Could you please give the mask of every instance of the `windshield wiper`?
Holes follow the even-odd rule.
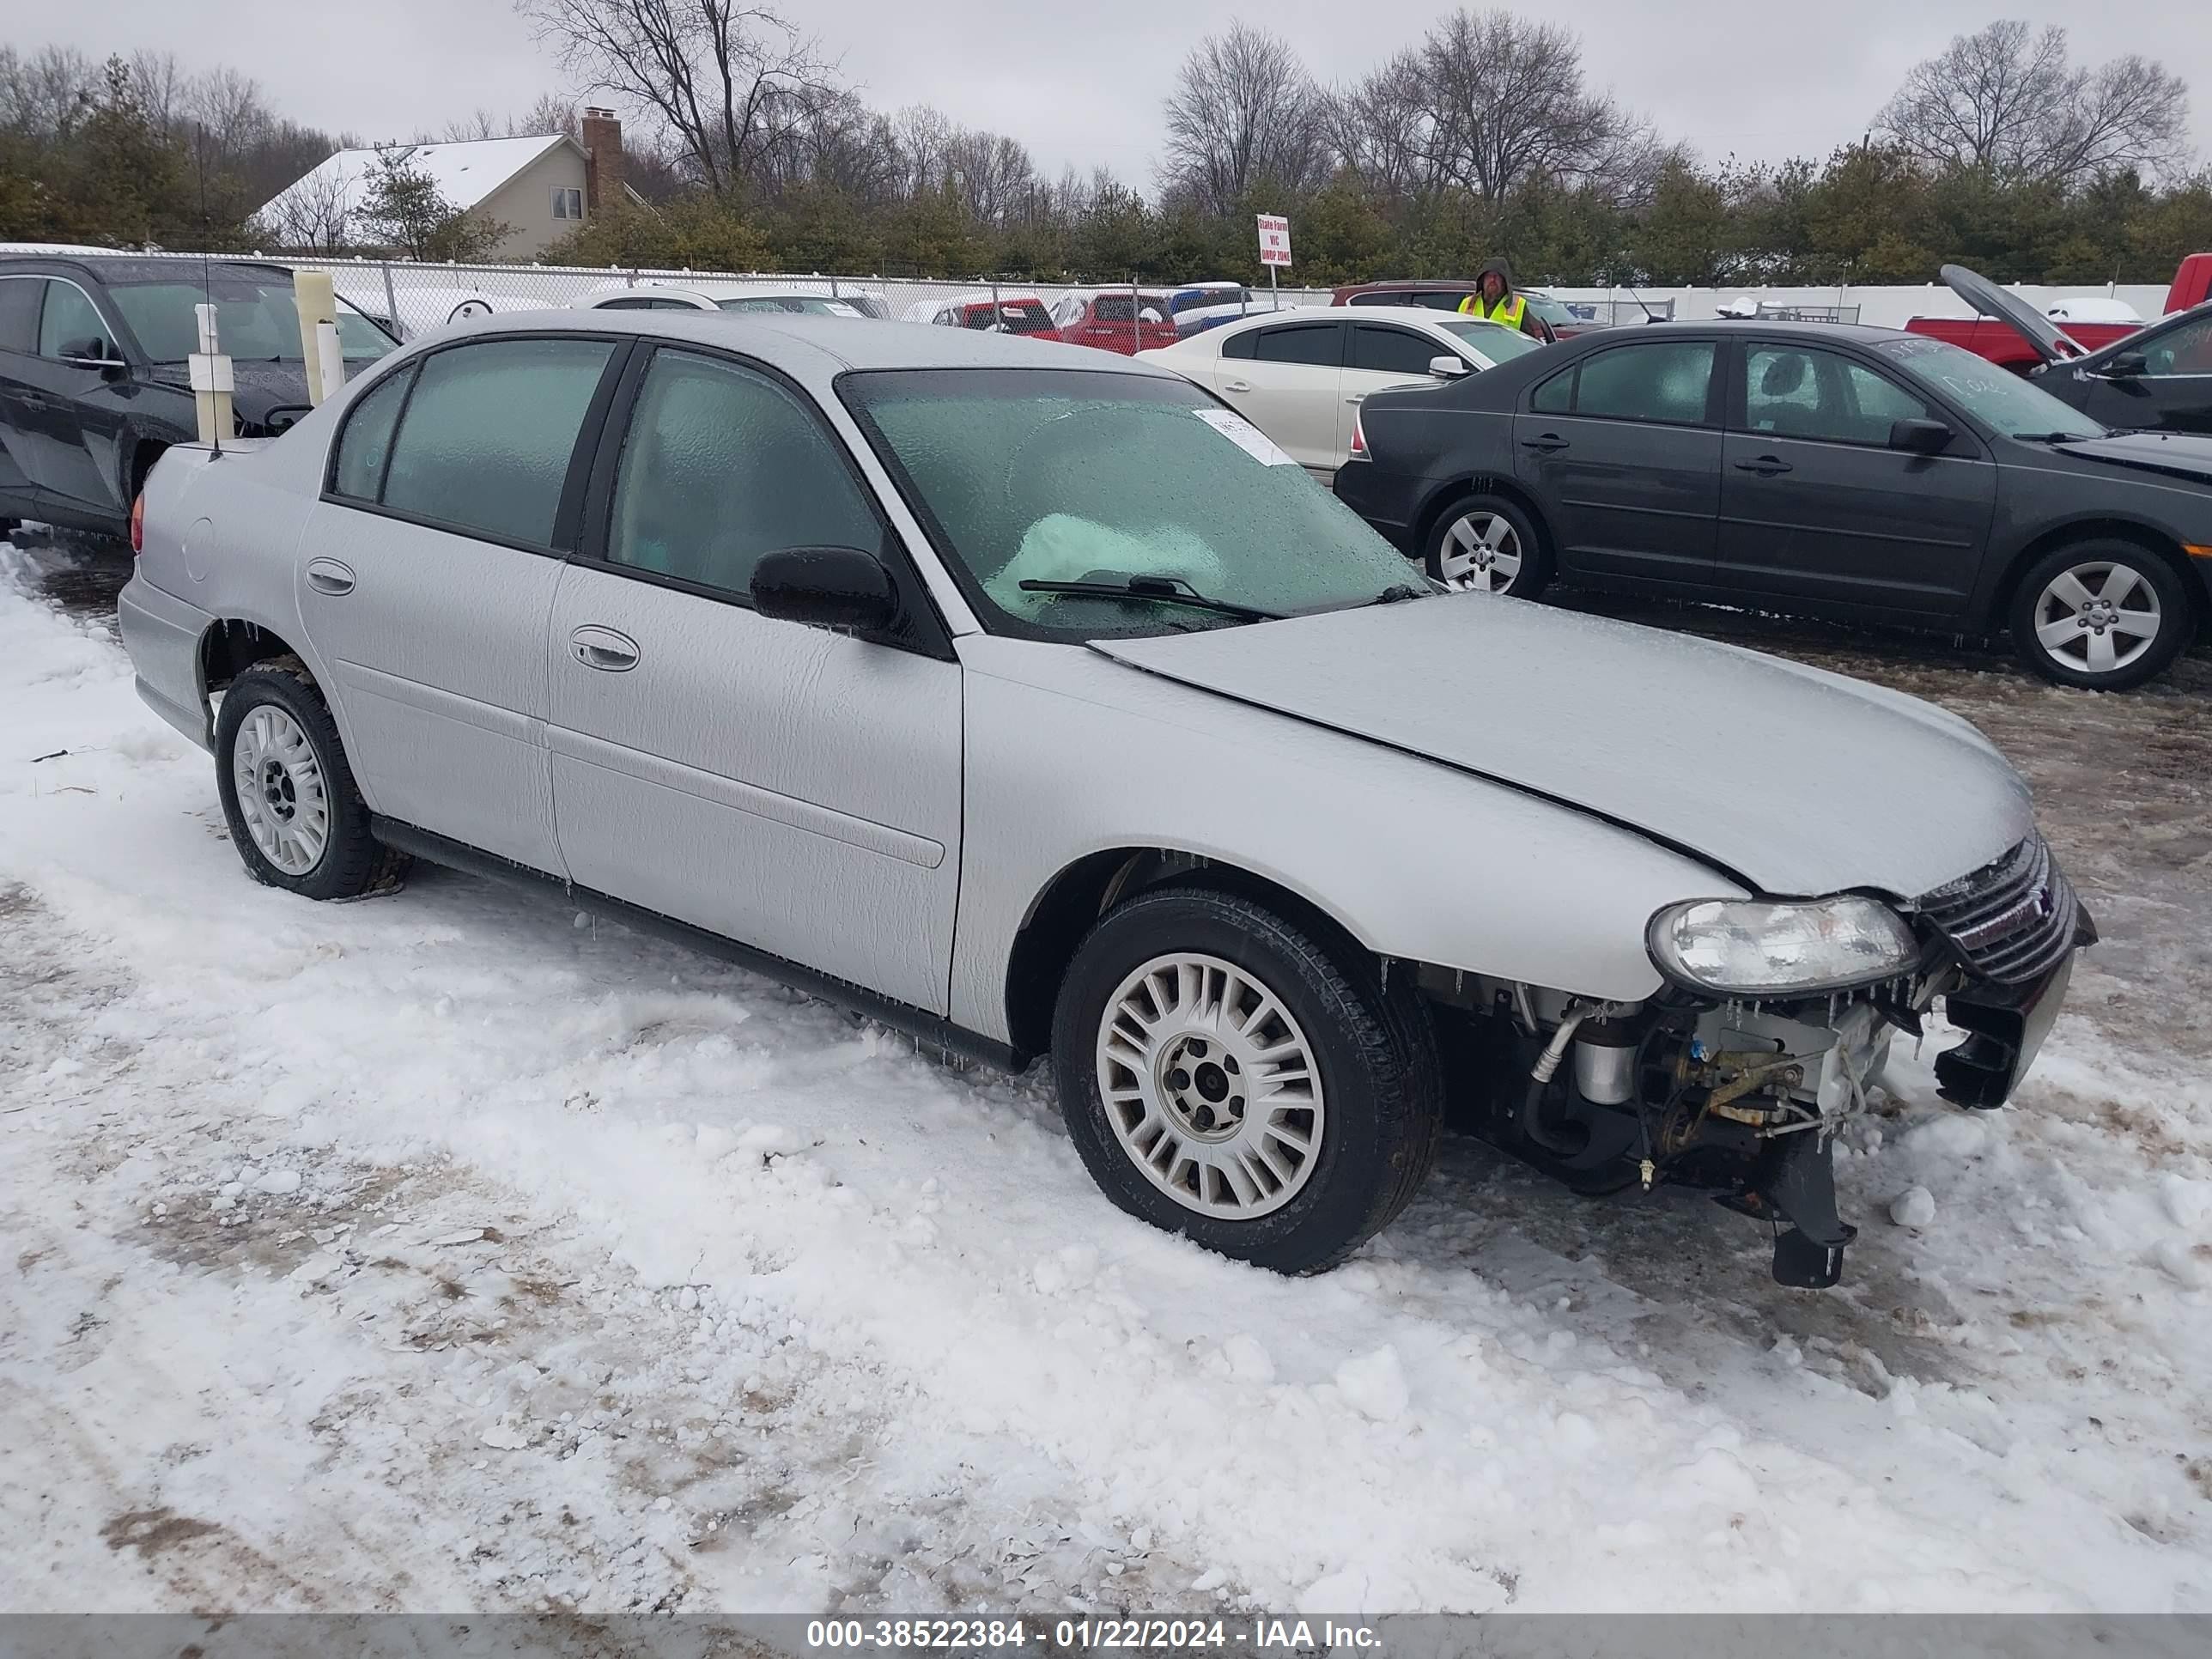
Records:
[[[1246,620],[1281,620],[1280,613],[1217,599],[1200,592],[1182,578],[1156,575],[1133,575],[1123,581],[1023,580],[1017,585],[1024,592],[1149,600],[1186,605]]]
[[[1374,599],[1364,603],[1370,605],[1381,605],[1427,597],[1436,590],[1407,584],[1397,584],[1386,589]]]
[[[2101,433],[2084,434],[2076,432],[2049,431],[2038,433],[2026,433],[2012,434],[2017,441],[2047,443],[2087,441],[2093,437],[2109,434]]]

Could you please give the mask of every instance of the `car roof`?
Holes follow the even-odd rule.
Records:
[[[289,282],[294,275],[291,268],[275,262],[218,258],[204,261],[194,255],[84,254],[74,252],[11,252],[0,255],[0,272],[13,267],[73,268],[103,282],[149,282],[171,277],[194,281],[205,272],[281,277]]]
[[[921,368],[1074,368],[1176,379],[1169,372],[1096,349],[992,331],[800,313],[644,311],[548,311],[499,313],[448,325],[424,337],[423,344],[447,343],[465,338],[552,331],[568,334],[641,335],[741,352],[817,385],[846,370]]]

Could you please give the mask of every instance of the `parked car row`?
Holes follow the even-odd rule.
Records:
[[[144,700],[211,756],[231,841],[256,881],[315,900],[388,889],[417,856],[544,889],[866,1012],[935,1048],[1018,1068],[1048,1056],[1073,1144],[1114,1204],[1207,1247],[1285,1273],[1326,1269],[1391,1221],[1423,1183],[1449,1108],[1492,1139],[1586,1193],[1675,1183],[1708,1192],[1771,1231],[1778,1279],[1832,1285],[1853,1231],[1836,1211],[1832,1145],[1881,1078],[1893,1037],[1941,1006],[1964,1037],[1936,1060],[1943,1095],[1969,1109],[2001,1106],[2034,1059],[2094,927],[2034,826],[2026,785],[1972,726],[1915,700],[1754,653],[1425,582],[1345,501],[1389,522],[1468,437],[1501,479],[1540,455],[1600,555],[1641,545],[1644,523],[1692,519],[1723,451],[1762,465],[1771,446],[1833,442],[2009,501],[2019,406],[1965,399],[1871,337],[1638,329],[1510,353],[1473,325],[1398,308],[1253,319],[1217,331],[1214,373],[1272,362],[1346,377],[1456,356],[1468,372],[1367,396],[1371,459],[1344,465],[1333,496],[1215,392],[1169,364],[1200,341],[1128,359],[975,327],[903,328],[775,309],[715,315],[691,307],[490,316],[388,354],[277,436],[170,448],[147,479],[120,623]],[[1647,467],[1623,433],[1668,450],[1674,471],[1632,501],[1598,507],[1610,471]],[[2118,476],[2102,439],[2051,446],[2081,477]],[[1715,787],[1715,757],[1757,757],[1757,787]],[[1841,373],[1850,430],[1808,429]],[[1904,814],[1873,777],[1941,779]]]

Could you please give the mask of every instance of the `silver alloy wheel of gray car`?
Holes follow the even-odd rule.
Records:
[[[282,873],[295,878],[309,874],[319,861],[330,838],[331,812],[321,764],[304,729],[283,708],[266,702],[248,711],[233,741],[232,764],[239,810],[258,851]]]
[[[1462,516],[1448,530],[1439,547],[1437,576],[1453,589],[1489,592],[1505,592],[1520,574],[1523,552],[1513,525],[1500,514],[1479,510]]]
[[[1327,1126],[1323,1088],[1313,1048],[1283,1000],[1249,971],[1212,955],[1177,953],[1152,957],[1127,975],[1105,1006],[1097,1041],[1097,1079],[1108,1121],[1123,1152],[1154,1185],[1187,1209],[1219,1220],[1252,1220],[1279,1209],[1303,1191],[1317,1164]]]
[[[2158,592],[2141,573],[2122,562],[2094,559],[2061,570],[2046,584],[2037,599],[2034,618],[2038,643],[2057,662],[2085,674],[2109,673],[2130,666],[2154,647],[2164,623]]]

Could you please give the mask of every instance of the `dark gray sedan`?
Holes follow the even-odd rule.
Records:
[[[2212,615],[2212,439],[2172,434],[2117,434],[1987,361],[1946,343],[1890,330],[1799,324],[1717,322],[1608,331],[1565,343],[1464,380],[1371,395],[1334,488],[1339,496],[1447,585],[1532,597],[1555,577],[1575,584],[1968,635],[2009,634],[2030,668],[2062,684],[2121,690],[2160,674]]]

